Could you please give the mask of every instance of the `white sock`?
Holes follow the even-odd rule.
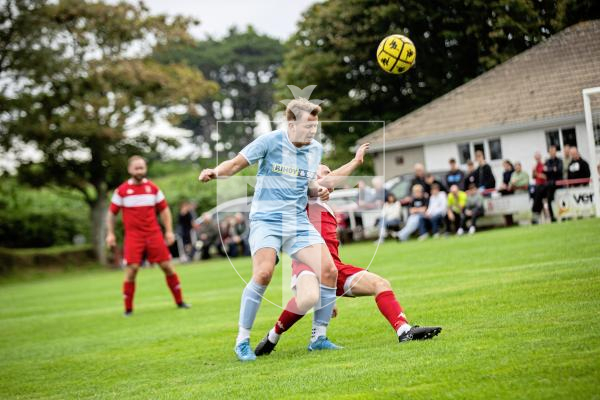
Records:
[[[313,324],[311,336],[311,343],[316,341],[320,336],[326,336],[327,326]]]
[[[239,328],[238,335],[236,340],[236,344],[238,344],[243,341],[250,338],[250,329],[247,329],[240,326]]]
[[[408,323],[404,323],[404,324],[400,326],[397,330],[397,335],[399,336],[407,332],[411,329],[411,327]]]
[[[270,342],[275,344],[278,343],[279,337],[280,339],[280,334],[278,334],[276,333],[274,328],[273,328],[269,331],[268,335],[268,339]]]

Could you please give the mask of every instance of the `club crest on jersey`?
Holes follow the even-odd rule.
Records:
[[[151,193],[151,187],[147,185],[146,184],[145,189],[146,193]]]
[[[276,163],[272,163],[272,171],[279,174],[297,177],[305,177],[309,179],[316,179],[316,173],[314,172],[295,167],[291,167]]]
[[[133,194],[134,192],[134,190],[130,188],[128,188],[126,193],[129,194]]]

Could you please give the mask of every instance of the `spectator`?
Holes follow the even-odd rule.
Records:
[[[419,185],[423,188],[424,192],[428,195],[430,192],[430,187],[428,183],[427,185],[426,178],[425,169],[423,165],[424,164],[416,163],[414,166],[414,171],[415,175],[411,182],[411,188],[415,186],[415,185]]]
[[[375,207],[382,207],[385,202],[387,198],[387,191],[385,188],[385,182],[383,177],[377,176],[372,179],[373,190],[374,194]]]
[[[459,169],[455,159],[451,158],[449,161],[450,169],[445,178],[445,183],[447,188],[449,188],[453,185],[457,185],[460,187],[462,187],[464,179],[464,175],[463,171]]]
[[[212,217],[209,213],[204,213],[201,218],[201,221],[198,227],[198,236],[199,242],[201,246],[201,259],[210,259],[210,246],[216,246],[219,248],[217,240],[219,240],[219,233],[218,228]]]
[[[431,193],[429,198],[427,210],[421,219],[419,229],[420,239],[426,239],[428,236],[428,230],[431,229],[432,237],[439,237],[438,229],[447,213],[447,197],[445,192],[441,190],[440,185],[434,181],[431,186]]]
[[[475,167],[473,161],[469,160],[467,162],[467,174],[465,179],[464,179],[462,188],[466,191],[471,184],[475,184],[477,187],[479,181],[478,176],[478,171]]]
[[[396,236],[400,241],[407,241],[411,234],[419,228],[420,221],[427,209],[428,204],[428,200],[421,185],[417,184],[412,187],[412,199],[409,205],[409,216],[405,225],[401,231]]]
[[[188,201],[183,201],[180,206],[178,217],[178,230],[183,243],[184,257],[180,257],[185,261],[192,261],[195,251],[192,239],[192,230],[197,229],[197,224],[195,223],[196,217],[194,210],[195,204]]]
[[[242,255],[246,256],[250,256],[250,249],[248,240],[250,231],[249,226],[243,214],[238,212],[234,216],[232,220],[232,224],[231,228],[233,236],[233,240],[241,249]]]
[[[591,175],[589,165],[586,161],[582,159],[576,147],[571,147],[570,150],[571,161],[568,168],[568,180],[579,179],[589,179]],[[579,183],[569,186],[580,186],[587,185],[587,183]]]
[[[508,195],[514,193],[510,188],[510,183],[511,177],[514,171],[514,165],[507,159],[503,161],[503,166],[504,170],[503,175],[503,180],[500,186],[499,191],[502,195]]]
[[[455,232],[461,234],[463,233],[463,217],[467,199],[467,195],[464,191],[460,190],[458,185],[456,184],[450,187],[450,192],[447,200],[448,212],[447,214],[448,222],[447,226],[449,231]]]
[[[535,164],[532,172],[532,176],[534,180],[535,184],[535,188],[533,194],[532,217],[532,223],[535,224],[539,223],[540,214],[543,208],[543,200],[546,196],[546,184],[547,180],[546,175],[544,171],[545,168],[542,162],[542,158],[540,152],[535,152],[534,156]]]
[[[547,179],[547,184],[546,197],[549,211],[552,222],[556,222],[552,206],[556,189],[556,182],[563,179],[563,164],[561,159],[557,157],[557,150],[556,146],[552,145],[549,148],[549,156],[544,165],[544,169]]]
[[[513,193],[529,193],[529,175],[522,170],[522,165],[519,161],[514,164],[515,170],[513,171],[509,185],[509,190]]]
[[[382,216],[378,219],[377,223],[379,226],[379,239],[376,241],[380,243],[384,241],[387,234],[387,230],[400,225],[400,217],[401,205],[393,194],[389,193],[383,206],[382,211]]]
[[[431,188],[431,187],[434,183],[438,185],[441,191],[445,192],[448,190],[447,189],[444,184],[435,178],[433,174],[427,172],[426,176],[425,181],[427,185]],[[431,194],[431,190],[430,188],[430,192]]]
[[[478,218],[484,215],[483,198],[477,189],[476,185],[471,185],[467,192],[467,198],[465,207],[464,212],[462,233],[460,229],[457,233],[460,235],[467,229],[466,224],[470,220],[468,232],[470,234],[474,234],[476,230],[476,223]]]
[[[485,159],[483,151],[477,149],[476,154],[476,160],[478,164],[477,173],[478,180],[477,185],[480,189],[494,189],[496,184],[495,179],[491,167],[487,163]]]
[[[562,163],[563,161],[563,177],[568,179],[569,166],[571,161],[570,148],[571,148],[569,144],[564,144],[563,149],[563,158]]]

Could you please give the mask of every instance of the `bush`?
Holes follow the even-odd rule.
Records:
[[[94,261],[94,253],[91,245],[83,245],[79,246],[63,246],[40,249],[12,249],[0,248],[0,275],[10,273],[14,268],[41,267],[50,267],[70,265],[79,265],[88,263]]]
[[[63,210],[50,213],[38,212],[26,212],[22,210],[0,211],[0,246],[5,247],[15,247],[19,248],[36,247],[46,247],[59,245],[72,244],[74,236],[80,234],[89,229],[86,225],[87,219],[87,209],[84,215],[84,219],[81,218],[81,214],[73,210],[69,211]]]

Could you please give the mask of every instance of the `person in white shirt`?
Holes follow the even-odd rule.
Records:
[[[431,195],[430,195],[428,207],[419,224],[419,229],[420,239],[426,239],[428,236],[428,230],[431,229],[431,233],[435,237],[439,236],[438,230],[443,220],[447,213],[447,197],[445,192],[441,190],[440,185],[434,182],[431,187]]]
[[[400,203],[392,193],[387,195],[386,201],[383,205],[382,210],[382,214],[378,221],[379,225],[380,231],[378,242],[383,242],[385,239],[387,233],[387,229],[400,225],[400,219],[401,207]]]

